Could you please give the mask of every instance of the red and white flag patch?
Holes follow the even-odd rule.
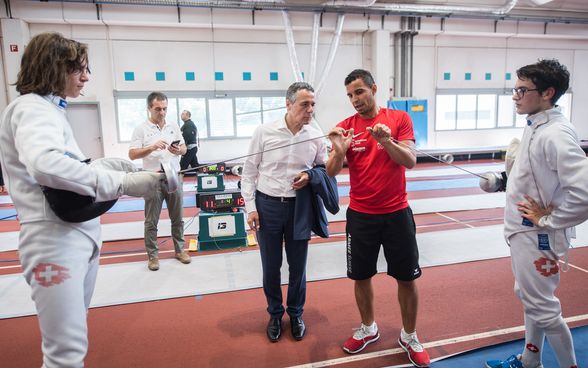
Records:
[[[554,275],[558,273],[559,269],[558,262],[544,257],[542,257],[533,262],[537,271],[542,275],[546,277],[549,277]]]
[[[534,353],[538,353],[539,352],[539,348],[535,345],[531,343],[527,343],[529,344],[526,344],[526,349]]]
[[[59,284],[72,277],[69,274],[69,269],[55,264],[47,263],[39,263],[33,270],[34,275],[35,279],[41,286],[48,287]]]

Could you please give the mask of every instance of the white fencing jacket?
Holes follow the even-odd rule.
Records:
[[[82,162],[86,158],[78,147],[65,114],[65,101],[56,96],[41,96],[34,94],[27,94],[17,98],[5,109],[0,126],[0,155],[1,163],[6,175],[4,179],[9,186],[11,196],[17,211],[20,224],[42,221],[58,222],[76,228],[89,236],[96,242],[100,241],[99,217],[83,223],[67,223],[58,218],[50,208],[42,192],[40,185],[71,191],[82,195],[95,197],[97,202],[118,198],[125,173],[109,170],[97,170]]]
[[[515,161],[507,182],[505,216],[505,235],[507,239],[513,234],[526,231],[536,231],[547,232],[554,251],[559,255],[567,250],[570,238],[574,236],[574,226],[584,222],[588,217],[588,158],[579,145],[575,130],[571,123],[564,117],[559,108],[556,107],[527,117],[527,122]],[[516,204],[524,199],[525,193],[545,207],[552,205],[554,210],[540,222],[542,227],[524,225]]]

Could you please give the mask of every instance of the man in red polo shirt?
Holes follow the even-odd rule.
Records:
[[[431,363],[428,354],[419,341],[416,332],[418,296],[415,281],[421,274],[414,219],[407,201],[405,168],[413,168],[416,164],[416,156],[414,152],[414,135],[411,119],[405,112],[378,107],[375,98],[377,87],[369,71],[358,69],[351,72],[345,79],[347,94],[357,113],[339,123],[329,134],[333,147],[327,165],[327,173],[332,177],[339,173],[346,157],[349,169],[351,189],[346,228],[347,240],[347,276],[355,281],[355,296],[362,321],[361,327],[343,345],[344,351],[352,354],[363,350],[368,344],[377,341],[380,336],[375,320],[373,303],[374,297],[371,279],[377,272],[377,260],[381,245],[388,265],[387,274],[395,278],[398,285],[398,296],[403,324],[398,343],[408,354],[410,360],[416,367],[426,367]]]

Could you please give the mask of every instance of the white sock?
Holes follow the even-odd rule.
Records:
[[[576,365],[576,360],[573,343],[571,332],[569,328],[561,316],[560,317],[557,322],[551,325],[545,329],[545,333],[550,344],[557,358],[560,367],[571,367]]]
[[[537,325],[538,324],[525,314],[524,320],[525,322],[525,347],[523,351],[521,361],[524,367],[540,367],[545,334],[544,330]]]
[[[414,332],[410,333],[406,333],[406,331],[402,327],[400,335],[401,339],[403,342],[407,342],[413,339],[417,339],[418,340],[416,332],[416,329]]]
[[[375,320],[371,325],[367,326],[362,323],[362,326],[366,332],[368,332],[369,335],[374,335],[378,332],[377,327]]]

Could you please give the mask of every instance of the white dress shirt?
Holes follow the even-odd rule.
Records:
[[[130,149],[142,148],[146,147],[162,139],[169,144],[176,140],[180,140],[180,144],[184,144],[184,140],[180,128],[177,124],[169,123],[166,121],[164,126],[160,129],[158,125],[148,120],[138,126],[134,129],[130,145]],[[161,162],[169,162],[174,169],[180,171],[179,161],[181,157],[173,154],[166,149],[155,151],[142,158],[143,169],[150,171],[161,171]]]
[[[256,211],[255,194],[257,190],[270,196],[281,197],[295,197],[296,193],[292,187],[292,183],[296,175],[317,165],[325,164],[327,159],[326,142],[321,131],[309,124],[305,125],[294,135],[286,125],[285,117],[272,123],[259,126],[255,131],[251,140],[248,154],[258,153],[264,151],[268,151],[253,155],[246,158],[241,179],[241,192],[244,199],[247,213]],[[294,143],[318,137],[322,137],[307,142],[291,145]],[[274,148],[288,146],[280,149]]]

